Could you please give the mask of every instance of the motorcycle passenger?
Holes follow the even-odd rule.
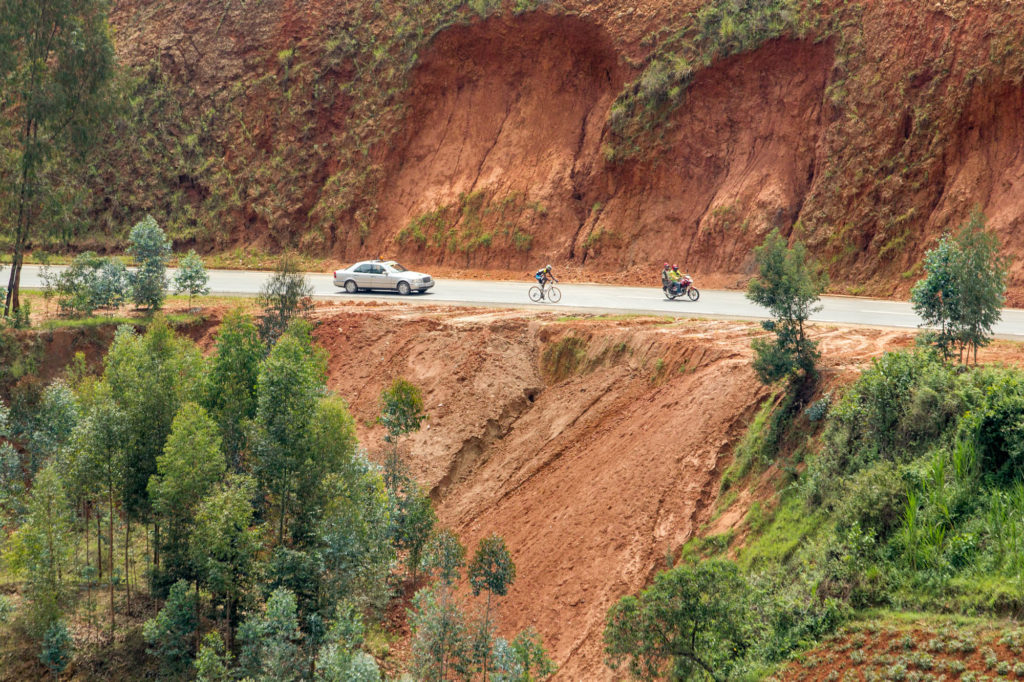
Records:
[[[671,272],[671,268],[668,262],[665,262],[663,268],[661,272],[661,276],[663,288],[667,288],[670,282],[669,275]]]

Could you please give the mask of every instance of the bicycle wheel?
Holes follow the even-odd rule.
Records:
[[[535,302],[539,302],[542,298],[542,292],[539,286],[532,286],[529,290],[528,294],[531,301]]]
[[[697,301],[700,295],[698,289],[691,286],[687,291],[687,295],[690,301]]]
[[[553,286],[548,289],[547,296],[549,301],[553,303],[558,303],[561,298],[561,294],[560,290],[556,287]]]

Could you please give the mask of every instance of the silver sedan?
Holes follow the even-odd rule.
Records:
[[[401,294],[421,293],[434,286],[434,281],[429,275],[408,270],[395,261],[370,260],[356,263],[346,268],[334,271],[334,285],[343,288],[349,293],[356,293],[360,291],[378,289],[396,291]]]

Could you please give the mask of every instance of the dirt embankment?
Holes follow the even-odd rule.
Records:
[[[612,154],[611,105],[631,84],[658,77],[644,69],[671,34],[692,29],[692,11],[708,3],[653,0],[628,6],[602,0],[526,3],[536,9],[518,14],[508,2],[479,13],[453,3],[392,4],[372,10],[359,3],[149,3],[121,0],[113,13],[120,59],[136,66],[154,60],[188,115],[167,130],[175,140],[194,122],[211,162],[177,178],[197,216],[196,239],[226,245],[299,246],[343,260],[382,254],[398,255],[422,266],[513,270],[551,260],[593,279],[639,274],[669,256],[713,286],[738,284],[751,273],[751,250],[773,227],[805,239],[828,266],[836,289],[879,294],[905,293],[919,272],[920,257],[939,235],[961,223],[975,205],[984,210],[1010,256],[1024,256],[1024,131],[1020,118],[1024,69],[1024,5],[1000,2],[826,2],[811,6],[798,27],[743,54],[700,64],[678,107],[652,124],[641,151],[625,161]],[[1024,265],[1011,268],[1011,303],[1024,303]]]
[[[601,642],[605,612],[618,598],[643,588],[672,555],[708,521],[718,493],[719,478],[765,393],[750,369],[749,338],[755,327],[749,323],[668,320],[664,318],[562,319],[510,311],[371,307],[321,310],[317,338],[330,352],[330,387],[350,402],[364,444],[374,447],[382,435],[374,423],[379,392],[398,375],[422,387],[429,416],[424,429],[410,437],[405,450],[414,474],[433,494],[442,523],[453,527],[471,550],[481,537],[497,532],[506,539],[517,567],[517,581],[501,602],[501,631],[506,634],[531,625],[539,629],[565,680],[606,678]],[[838,377],[885,348],[910,343],[911,333],[815,329],[826,355],[825,376]]]

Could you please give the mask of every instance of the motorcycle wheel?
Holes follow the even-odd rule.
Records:
[[[687,291],[687,295],[690,301],[694,301],[694,302],[698,300],[700,295],[699,290],[691,286]]]

